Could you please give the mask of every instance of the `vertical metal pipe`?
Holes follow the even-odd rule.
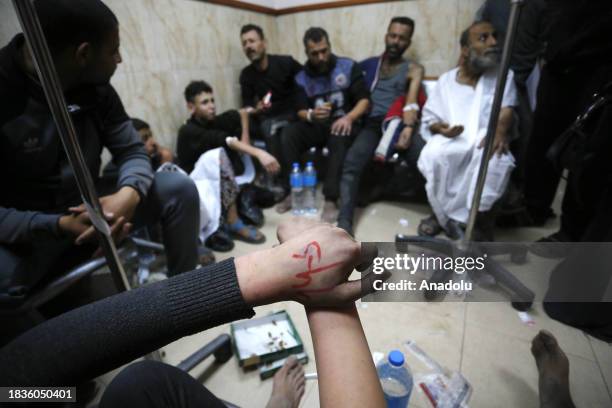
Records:
[[[70,115],[67,109],[61,85],[37,15],[31,0],[13,0],[13,4],[19,19],[37,71],[60,137],[75,176],[82,200],[86,207],[93,225],[98,233],[100,243],[105,255],[115,283],[119,290],[126,290],[130,288],[129,282],[118,256],[117,251],[111,236],[109,227],[102,215],[102,209],[97,195],[92,177],[87,168]]]
[[[505,39],[501,61],[499,69],[494,97],[493,101],[485,140],[486,140],[480,165],[476,186],[466,230],[464,238],[464,243],[471,241],[483,191],[489,164],[490,156],[493,145],[501,108],[502,101],[508,74],[511,56],[519,18],[520,16],[520,8],[524,0],[511,0],[511,12],[509,17],[509,21],[507,35]]]

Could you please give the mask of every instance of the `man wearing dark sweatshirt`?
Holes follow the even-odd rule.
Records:
[[[188,177],[173,173],[154,174],[140,138],[124,109],[119,97],[109,81],[121,59],[119,51],[119,25],[114,13],[100,1],[47,0],[35,2],[35,6],[46,38],[86,164],[96,183],[101,161],[102,148],[108,148],[119,171],[116,191],[99,191],[103,210],[115,237],[126,235],[132,225],[161,222],[170,275],[193,269],[197,263],[197,230],[199,223],[199,204],[197,190]],[[74,265],[77,251],[89,258],[95,248],[95,233],[76,184],[75,178],[46,100],[23,34],[18,34],[0,52],[0,189],[0,294],[27,291],[52,273]]]

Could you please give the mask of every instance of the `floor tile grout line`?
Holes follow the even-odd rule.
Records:
[[[603,368],[600,363],[596,353],[595,352],[591,339],[589,336],[583,333],[584,334],[595,357],[595,361],[599,369],[600,374],[609,396],[611,401],[612,401],[612,392],[605,377],[603,372]]]

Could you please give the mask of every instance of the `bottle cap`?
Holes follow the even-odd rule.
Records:
[[[306,164],[306,166],[313,166],[313,162],[312,161],[308,161]]]
[[[299,164],[298,162],[294,162],[292,165],[293,168],[299,168]]]
[[[400,366],[404,364],[404,356],[402,352],[398,350],[393,350],[388,354],[388,359],[391,364],[391,365],[399,367]]]

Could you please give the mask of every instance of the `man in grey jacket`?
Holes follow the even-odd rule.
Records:
[[[154,173],[140,138],[124,109],[119,97],[109,82],[120,61],[118,21],[113,13],[100,1],[46,0],[36,2],[36,7],[56,68],[87,166],[97,183],[103,146],[109,149],[119,170],[118,182],[112,192],[98,188],[104,213],[116,238],[124,236],[133,225],[161,222],[170,275],[194,269],[197,262],[197,232],[199,224],[199,201],[195,186],[188,177],[173,173]],[[0,201],[0,293],[20,288],[27,290],[55,271],[74,265],[78,253],[89,258],[95,248],[95,235],[89,215],[82,204],[72,169],[68,161],[22,34],[18,34],[0,52]]]

